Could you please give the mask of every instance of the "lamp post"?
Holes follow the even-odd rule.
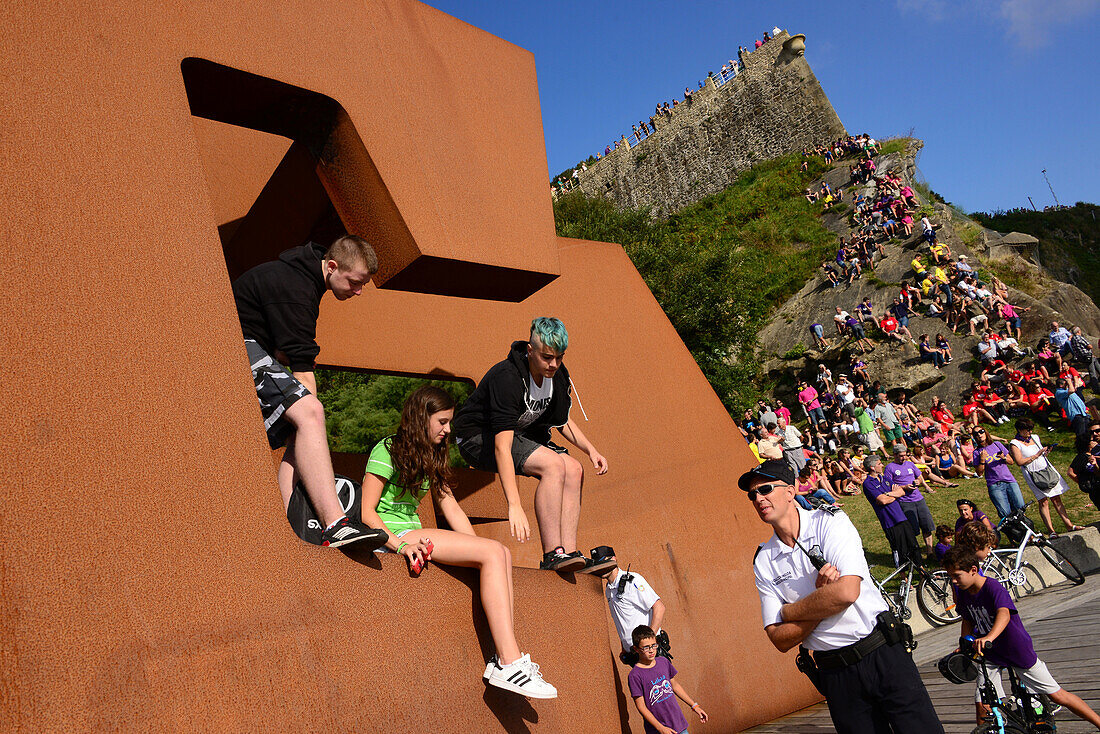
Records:
[[[1042,169],[1042,173],[1046,181],[1056,204],[1056,208],[1061,208],[1061,206],[1057,196],[1056,195],[1048,178],[1046,169]]]

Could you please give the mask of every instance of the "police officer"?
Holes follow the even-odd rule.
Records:
[[[771,526],[775,535],[759,547],[754,557],[755,582],[760,596],[764,629],[777,649],[784,652],[801,645],[798,664],[826,698],[834,726],[839,733],[943,734],[943,729],[908,649],[911,632],[888,611],[885,603],[871,581],[859,533],[845,514],[803,510],[796,504],[792,473],[786,462],[770,460],[741,475],[737,485],[747,493],[762,521]]]

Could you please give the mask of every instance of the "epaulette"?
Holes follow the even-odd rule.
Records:
[[[831,516],[835,515],[839,512],[842,512],[841,508],[832,505],[822,504],[815,508],[826,513]]]

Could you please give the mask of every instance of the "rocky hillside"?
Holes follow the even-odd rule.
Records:
[[[917,227],[911,237],[893,240],[885,245],[886,256],[850,286],[830,287],[820,270],[801,290],[784,302],[761,331],[758,339],[766,375],[775,381],[778,395],[787,398],[798,375],[812,376],[819,361],[834,366],[846,364],[851,354],[841,340],[833,340],[825,354],[807,346],[814,344],[808,327],[816,321],[825,324],[827,338],[833,334],[832,318],[836,305],[850,311],[865,297],[870,297],[877,316],[898,293],[901,280],[913,280],[910,262],[916,252],[928,253]],[[1026,257],[1030,253],[1026,245],[1012,244],[1026,238],[1009,237],[985,228],[940,202],[920,201],[924,210],[930,212],[940,240],[948,244],[954,256],[966,254],[973,265],[994,273],[1009,286],[1012,303],[1031,308],[1024,318],[1022,346],[1032,346],[1045,332],[1053,319],[1068,325],[1079,325],[1095,344],[1100,331],[1100,310],[1084,292],[1069,284],[1056,280]],[[951,339],[955,360],[941,371],[921,361],[915,345],[892,346],[876,340],[876,349],[864,358],[873,377],[889,388],[905,387],[917,391],[916,403],[925,408],[933,395],[938,395],[954,408],[961,393],[968,388],[978,369],[976,346],[979,339],[962,334],[951,335],[941,320],[914,314],[908,326],[914,335],[944,333]],[[877,171],[899,170],[904,181],[914,186],[915,158],[923,143],[910,140],[901,151],[876,158]],[[824,225],[839,236],[852,232],[845,207],[822,213]],[[819,178],[834,188],[849,185],[848,161],[843,161]],[[845,201],[850,202],[856,191],[845,188]],[[874,193],[868,187],[862,193]]]

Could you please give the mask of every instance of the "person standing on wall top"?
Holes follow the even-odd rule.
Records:
[[[377,256],[367,240],[350,234],[338,238],[327,248],[312,242],[282,252],[277,260],[253,267],[233,281],[233,291],[270,448],[286,447],[278,472],[278,482],[286,510],[296,483],[301,482],[322,526],[321,545],[335,547],[365,540],[377,548],[387,540],[386,531],[374,530],[347,518],[338,498],[328,443],[323,406],[316,396],[315,361],[320,350],[315,338],[320,300],[330,290],[340,302],[359,295],[378,268]]]
[[[891,614],[871,579],[860,536],[844,512],[834,514],[824,510],[807,511],[795,504],[795,489],[784,476],[789,469],[782,462],[767,462],[740,475],[737,486],[745,492],[761,520],[772,528],[773,536],[758,548],[752,561],[765,632],[781,653],[800,645],[798,664],[826,699],[834,726],[840,734],[891,732],[898,734],[943,734],[943,730],[910,653],[911,631]]]
[[[529,522],[521,505],[515,477],[519,474],[539,479],[534,505],[544,554],[541,569],[595,573],[614,565],[614,559],[599,555],[586,559],[576,547],[584,473],[581,464],[551,440],[551,428],[557,428],[565,438],[587,455],[599,476],[608,470],[607,462],[570,417],[572,383],[562,361],[570,339],[564,325],[558,318],[540,317],[532,321],[529,341],[513,341],[508,357],[491,368],[458,412],[452,427],[460,453],[472,467],[498,473],[507,502],[511,535],[524,543],[530,536]]]

